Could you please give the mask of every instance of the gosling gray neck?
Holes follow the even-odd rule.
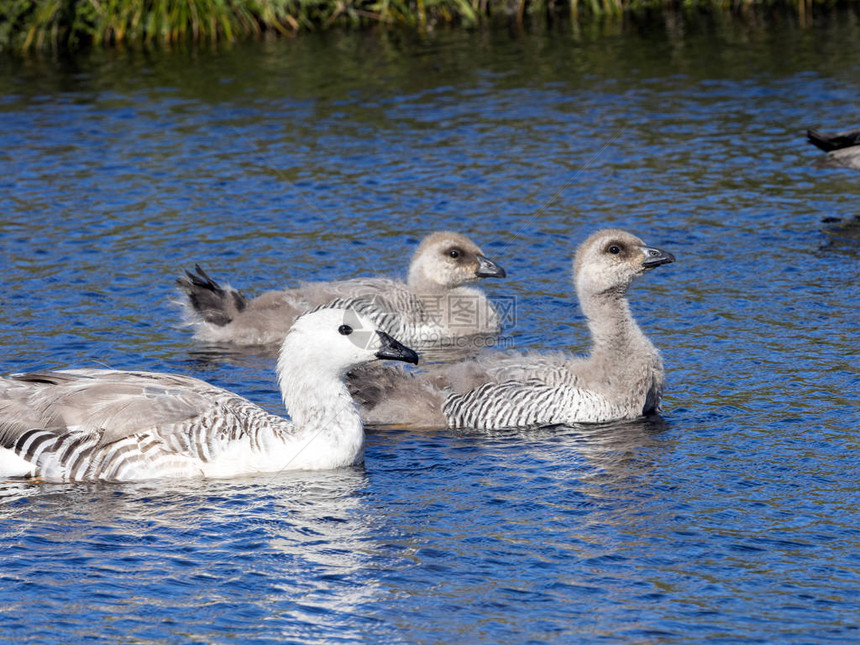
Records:
[[[664,383],[662,360],[658,351],[639,328],[630,311],[625,288],[594,294],[579,294],[581,306],[587,318],[593,341],[593,348],[588,358],[577,372],[584,385],[619,402],[637,414],[647,413],[659,409]]]
[[[584,295],[580,295],[580,301],[583,312],[587,318],[593,341],[593,352],[620,354],[638,353],[644,350],[654,350],[653,346],[641,330],[632,315],[625,292],[616,290],[610,290],[601,293]]]

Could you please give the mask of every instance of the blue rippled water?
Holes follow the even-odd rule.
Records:
[[[678,262],[647,274],[631,292],[633,311],[666,360],[668,383],[662,418],[630,423],[519,433],[370,431],[364,468],[230,480],[129,484],[0,483],[0,639],[12,642],[648,642],[856,642],[860,637],[860,529],[857,432],[860,427],[860,173],[815,167],[821,153],[804,143],[804,129],[857,126],[860,26],[850,13],[803,29],[794,24],[634,22],[584,31],[441,33],[413,40],[397,34],[318,35],[197,52],[106,52],[59,60],[8,60],[0,69],[0,250],[0,371],[97,365],[192,374],[241,393],[275,412],[281,408],[269,358],[249,354],[221,356],[193,342],[176,305],[175,277],[196,262],[250,293],[303,280],[403,273],[420,237],[439,228],[465,232],[506,268],[510,278],[485,285],[491,296],[516,296],[516,320],[507,330],[517,349],[587,349],[588,338],[570,289],[570,257],[576,244],[600,226],[621,226],[674,253]]]

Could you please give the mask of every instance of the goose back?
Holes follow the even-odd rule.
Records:
[[[185,477],[195,470],[201,475],[215,475],[225,467],[219,459],[225,452],[233,452],[238,473],[243,470],[242,453],[262,452],[272,439],[284,441],[296,430],[291,423],[267,412],[230,392],[196,379],[166,374],[99,370],[74,370],[60,372],[19,374],[0,381],[0,445],[31,464],[30,472],[17,475],[37,475],[50,480],[132,480],[169,477]]]

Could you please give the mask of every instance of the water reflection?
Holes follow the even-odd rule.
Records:
[[[538,460],[544,477],[553,472],[561,489],[554,501],[554,509],[577,512],[585,501],[592,510],[582,519],[584,532],[575,531],[579,538],[588,541],[587,534],[593,526],[629,525],[632,530],[638,529],[642,511],[652,503],[655,490],[659,489],[659,479],[654,473],[664,471],[671,454],[672,442],[667,439],[671,427],[660,414],[641,419],[572,427],[560,427],[492,434],[499,440],[519,443],[519,449],[527,460]],[[564,504],[565,494],[562,489],[574,493],[568,504]]]
[[[846,254],[855,256],[860,255],[860,215],[856,214],[844,217],[827,217],[822,220],[822,231],[824,238],[819,247],[821,252],[828,253]]]
[[[4,574],[17,585],[55,585],[54,599],[42,601],[54,609],[83,593],[102,593],[102,610],[120,610],[131,619],[131,635],[142,628],[151,604],[198,610],[182,620],[201,625],[212,619],[216,630],[221,617],[199,604],[201,600],[227,602],[252,590],[262,621],[288,616],[293,625],[283,633],[295,638],[305,624],[337,631],[337,612],[350,612],[374,601],[377,591],[371,580],[358,584],[373,542],[361,496],[369,481],[361,468],[317,473],[285,473],[275,476],[218,481],[191,481],[120,485],[50,485],[21,482],[0,483],[0,538],[5,542]],[[4,611],[28,615],[25,600],[14,601],[14,590],[4,595]],[[88,633],[85,627],[79,627],[76,638]]]
[[[242,346],[229,343],[201,343],[193,341],[189,335],[189,343],[193,344],[194,348],[188,351],[188,364],[202,370],[217,368],[222,362],[227,362],[237,366],[258,369],[275,369],[275,358],[279,349],[261,345]]]
[[[387,554],[398,554],[381,574],[381,586],[389,591],[394,611],[411,606],[429,607],[438,621],[400,621],[409,639],[442,640],[454,637],[463,621],[480,621],[473,629],[479,638],[513,629],[526,639],[547,637],[543,630],[555,621],[542,611],[549,624],[512,618],[522,606],[544,606],[551,615],[556,607],[569,620],[584,619],[596,602],[629,603],[637,591],[606,582],[637,579],[634,551],[650,558],[654,553],[649,537],[664,519],[652,517],[660,503],[658,473],[666,473],[671,455],[670,429],[661,417],[588,427],[486,432],[380,430],[369,437],[374,463],[369,471],[374,494],[369,501],[377,518],[379,541]],[[568,602],[575,597],[588,598],[581,610]],[[442,620],[450,612],[457,620]]]

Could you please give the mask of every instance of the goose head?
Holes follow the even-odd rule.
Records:
[[[408,282],[413,289],[448,290],[483,278],[492,277],[504,278],[506,274],[505,270],[486,257],[478,246],[465,236],[451,232],[436,232],[426,237],[415,252],[409,269]]]
[[[623,295],[635,278],[649,270],[661,265],[674,262],[675,258],[670,252],[657,248],[648,246],[639,238],[621,229],[603,229],[593,234],[578,247],[574,261],[574,280],[579,298],[607,293]]]
[[[379,359],[388,359],[418,364],[418,354],[400,343],[384,331],[379,330],[372,321],[353,310],[332,308],[318,310],[304,314],[298,318],[284,340],[279,359],[279,367],[301,367],[319,374],[332,374],[342,378],[351,368]]]

